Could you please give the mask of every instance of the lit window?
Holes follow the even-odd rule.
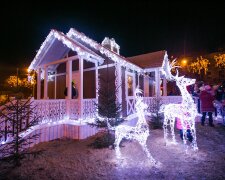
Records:
[[[128,79],[127,84],[128,82],[127,86],[128,84],[128,96],[133,96],[133,77],[128,75]]]

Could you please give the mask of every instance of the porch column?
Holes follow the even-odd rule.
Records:
[[[115,86],[117,90],[116,94],[117,102],[117,103],[122,104],[122,78],[121,65],[118,63],[116,63],[115,66],[115,78],[116,76],[115,82]]]
[[[37,99],[41,99],[41,68],[38,68],[37,73]]]
[[[72,61],[67,61],[66,66],[66,80],[67,86],[66,84],[67,90],[67,99],[72,99]]]
[[[57,75],[56,77],[57,71],[55,71],[55,77],[54,75],[55,79],[54,77],[55,82],[53,83],[55,83],[54,86],[54,99],[56,99],[57,95]]]
[[[80,94],[79,99],[80,97],[79,102],[79,112],[81,120],[83,117],[83,58],[81,57],[79,57],[79,71],[80,79],[80,83],[79,96]]]
[[[149,76],[144,76],[144,95],[145,97],[149,97]]]
[[[72,98],[72,61],[67,61],[66,64],[66,83],[67,91],[67,95],[66,100],[67,98],[66,105],[66,114],[69,120],[70,118],[70,101]]]
[[[165,77],[163,79],[163,96],[167,96],[167,81]]]
[[[96,78],[95,76],[96,86],[96,101],[98,104],[98,87],[99,89],[98,84],[98,62],[96,62],[95,65],[95,72]]]
[[[139,72],[137,77],[138,79],[138,83],[137,81],[138,84],[139,89],[140,87],[139,80],[140,76]],[[137,86],[136,85],[136,87],[137,87]]]
[[[160,75],[159,70],[160,69],[156,68],[155,73],[155,93],[156,97],[160,97],[161,96],[160,93]]]
[[[44,68],[44,99],[48,99],[48,68],[46,65]]]

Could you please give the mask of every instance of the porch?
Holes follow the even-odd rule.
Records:
[[[34,112],[39,118],[39,124],[28,131],[22,133],[21,135],[25,137],[31,134],[41,133],[40,137],[31,144],[30,143],[30,147],[41,142],[49,141],[60,138],[84,139],[97,133],[99,129],[89,126],[87,123],[89,120],[95,117],[96,110],[95,105],[96,99],[84,99],[82,103],[83,103],[83,107],[82,114],[80,114],[79,107],[79,101],[75,99],[67,99],[37,100],[31,99],[32,103],[36,107]],[[1,123],[0,130],[3,132],[0,138],[0,144],[4,144],[11,139],[9,132],[13,127],[1,116]],[[173,103],[180,103],[183,97],[180,96],[162,96],[160,101],[164,104]],[[127,104],[127,112],[128,116],[135,113],[134,104],[135,106],[135,100],[133,97],[129,97]],[[144,101],[148,106],[148,112],[152,111],[151,107],[153,106],[154,100],[155,97],[144,97]],[[27,121],[25,119],[22,126],[26,126]],[[200,121],[199,120],[201,116],[196,117],[196,121]],[[218,122],[220,122],[219,119],[214,119]]]
[[[37,100],[31,99],[33,106],[35,106],[34,112],[39,118],[39,124],[31,130],[23,133],[22,135],[26,136],[32,133],[41,133],[41,135],[31,146],[40,142],[48,141],[53,140],[59,138],[66,137],[74,139],[83,139],[93,135],[99,131],[96,128],[90,127],[87,123],[89,120],[95,117],[96,109],[95,105],[96,99],[83,99],[82,102],[83,105],[82,114],[80,114],[80,104],[79,100],[75,99],[59,99]],[[13,128],[11,124],[9,124],[2,116],[1,121],[0,131],[4,131],[3,135],[0,140],[1,144],[6,142],[11,139],[8,132]],[[165,96],[161,98],[163,103],[178,103],[182,100],[180,96]],[[127,102],[127,114],[130,115],[135,113],[134,105],[135,101],[131,96]],[[150,108],[154,97],[145,97],[144,102],[148,104]],[[23,126],[26,126],[27,120],[24,119]]]

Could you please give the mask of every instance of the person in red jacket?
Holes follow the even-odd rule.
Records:
[[[208,85],[204,86],[204,87],[200,93],[200,97],[201,111],[202,112],[201,125],[204,126],[206,114],[207,113],[209,117],[209,126],[214,127],[213,121],[212,114],[214,111],[214,104],[213,106],[214,97],[211,92],[212,90],[212,88]]]

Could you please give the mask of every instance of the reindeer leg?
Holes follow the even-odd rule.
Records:
[[[191,142],[192,147],[194,150],[198,150],[197,142],[196,137],[196,132],[195,127],[193,128],[191,128],[191,134],[193,138],[192,143]]]
[[[167,146],[167,140],[168,132],[167,128],[168,124],[167,123],[168,121],[165,117],[163,125],[164,133],[164,139]]]
[[[156,160],[153,158],[148,149],[146,143],[147,139],[145,140],[138,140],[138,141],[142,147],[143,150],[146,154],[148,158],[148,160],[149,158],[152,164],[156,164]]]
[[[175,137],[174,127],[175,123],[175,120],[171,120],[170,127],[171,129],[172,141],[173,144],[177,144]]]
[[[122,137],[120,137],[116,136],[116,139],[114,143],[116,154],[117,159],[120,159],[121,157],[120,147],[119,146],[122,139]]]

